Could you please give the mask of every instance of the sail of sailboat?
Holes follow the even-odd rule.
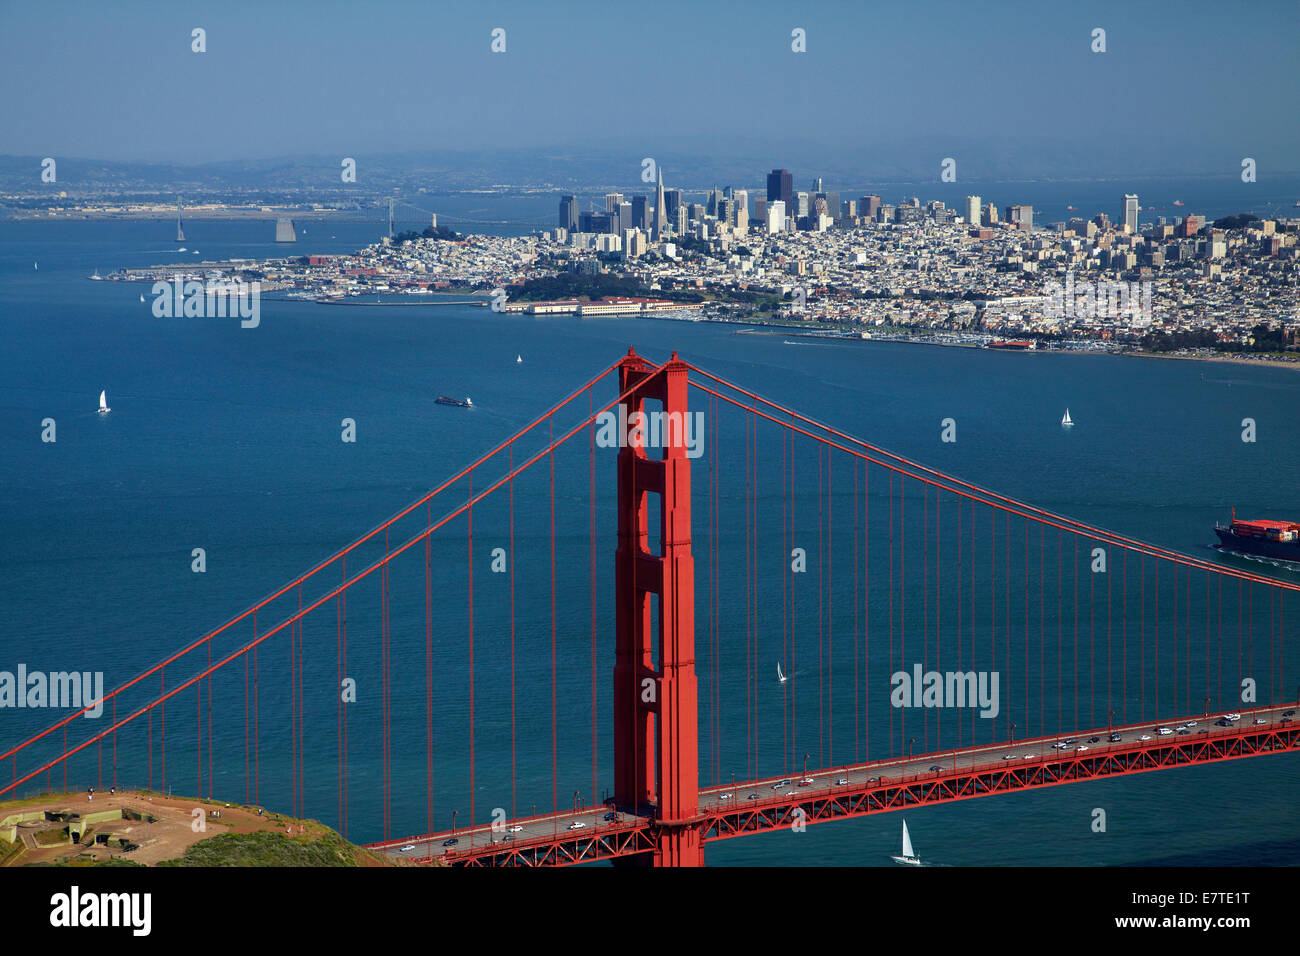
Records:
[[[786,675],[783,674],[779,661],[777,664],[777,675],[779,683],[785,683],[787,679]]]
[[[902,854],[899,856],[892,856],[891,859],[900,864],[918,866],[922,863],[915,855],[906,823],[904,819],[902,829]]]
[[[106,397],[106,390],[101,390],[101,393],[99,397],[98,413],[103,414],[112,411],[107,404]]]

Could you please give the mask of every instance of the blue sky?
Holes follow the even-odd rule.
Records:
[[[354,2],[84,3],[0,2],[0,154],[187,162],[297,155],[349,155],[456,148],[541,147],[587,143],[651,155],[656,145],[720,152],[793,143],[846,156],[920,138],[942,151],[944,143],[1064,142],[1144,163],[1164,153],[1203,150],[1207,168],[1252,155],[1263,168],[1299,170],[1300,4],[1288,2],[1216,3],[677,2]],[[207,53],[190,52],[190,30],[207,29]],[[807,32],[807,53],[792,53],[790,33],[798,26]],[[1092,28],[1106,29],[1107,53],[1090,52]],[[506,53],[490,52],[491,30],[506,29]]]

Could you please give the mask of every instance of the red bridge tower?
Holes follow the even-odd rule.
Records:
[[[648,458],[643,442],[632,443],[624,432],[618,459],[618,545],[616,553],[616,655],[613,696],[615,802],[623,810],[651,814],[658,823],[657,846],[652,859],[632,858],[661,867],[704,864],[698,813],[698,720],[694,641],[693,558],[691,552],[691,482],[683,432],[669,431],[669,421],[687,425],[688,367],[676,356],[656,373],[630,349],[620,368],[620,394],[626,393],[627,421],[650,400],[663,404],[663,458]],[[658,494],[661,554],[648,551],[648,494]],[[652,598],[658,598],[656,630]]]

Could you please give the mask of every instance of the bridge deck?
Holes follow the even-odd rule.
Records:
[[[809,823],[1053,785],[1269,753],[1300,750],[1300,728],[1294,703],[1241,711],[1241,720],[1219,727],[1219,714],[1096,729],[1065,736],[1044,737],[810,771],[805,781],[797,774],[701,789],[698,819],[706,842],[791,826],[801,810]],[[653,850],[657,821],[600,805],[506,822],[497,828],[485,825],[372,844],[370,848],[419,862],[441,859],[455,865],[560,865],[596,861]],[[1157,727],[1174,728],[1195,720],[1186,733],[1158,734]],[[1073,741],[1066,749],[1053,745]]]

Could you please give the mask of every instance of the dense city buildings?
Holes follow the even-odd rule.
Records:
[[[556,228],[523,237],[408,235],[344,256],[268,260],[256,276],[270,288],[331,303],[366,294],[425,294],[437,290],[504,291],[512,312],[617,316],[691,307],[701,318],[798,323],[817,328],[820,334],[906,335],[949,344],[988,344],[1005,338],[1051,348],[1260,348],[1262,343],[1300,344],[1300,219],[1237,216],[1207,224],[1198,213],[1140,224],[1137,194],[1124,193],[1119,223],[1104,213],[1036,226],[1031,205],[1011,203],[1002,222],[995,203],[971,194],[957,209],[913,195],[892,204],[873,194],[845,200],[814,178],[811,191],[794,191],[791,171],[775,168],[751,203],[750,189],[715,185],[690,202],[680,188],[667,188],[658,168],[652,194],[606,193],[585,212],[577,195],[561,196]],[[145,271],[115,278],[151,278]]]

